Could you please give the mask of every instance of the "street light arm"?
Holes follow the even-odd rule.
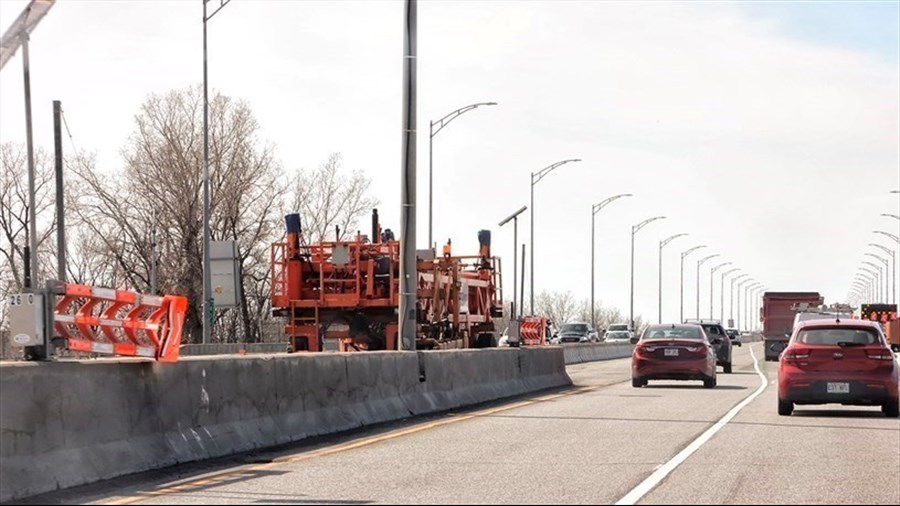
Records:
[[[621,194],[610,197],[592,206],[592,213],[596,214],[604,207],[610,203],[620,198],[634,196],[629,193],[627,194]]]
[[[704,264],[707,261],[713,258],[721,256],[720,254],[713,254],[698,260],[698,268]]]
[[[208,21],[226,5],[232,0],[219,0],[219,6],[210,14],[206,15],[204,21]],[[213,0],[204,0],[204,4],[211,2]]]
[[[895,235],[888,232],[877,230],[872,232],[884,235],[890,238],[899,244],[900,244],[900,236]]]
[[[872,246],[878,248],[882,250],[886,253],[893,259],[895,256],[895,252],[891,249],[880,244],[874,243],[869,243],[869,246]]]
[[[880,215],[884,217],[890,217],[900,221],[900,215],[899,215],[884,213]]]
[[[25,8],[19,16],[9,27],[0,39],[0,70],[10,60],[25,41],[54,4],[56,0],[32,0]]]
[[[430,125],[432,129],[430,135],[432,138],[442,129],[455,119],[464,113],[482,106],[488,106],[499,105],[495,102],[481,102],[479,103],[471,104],[451,112],[440,119],[436,121],[432,121]]]
[[[706,245],[700,245],[693,247],[681,253],[681,255],[682,261],[685,258],[691,253],[699,249],[707,247]]]
[[[579,159],[567,159],[553,164],[540,170],[540,171],[531,174],[531,183],[533,187],[536,184],[547,175],[558,167],[571,162],[579,162],[583,160]]]
[[[667,245],[672,241],[680,237],[686,236],[689,234],[685,233],[680,233],[671,236],[661,241],[660,242],[660,249],[664,248]]]
[[[632,234],[635,234],[644,227],[650,223],[658,220],[665,219],[665,216],[657,216],[645,220],[642,222],[632,227]]]
[[[725,262],[716,266],[711,269],[711,274],[713,274],[723,267],[727,266],[732,264],[732,262]]]
[[[729,275],[738,271],[740,271],[740,268],[734,268],[724,272],[723,273],[722,275],[723,279]]]
[[[877,259],[882,262],[886,266],[890,265],[889,264],[889,260],[886,258],[874,253],[868,252],[865,253],[866,256],[870,256]]]

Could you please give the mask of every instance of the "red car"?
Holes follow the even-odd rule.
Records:
[[[898,417],[900,409],[898,393],[898,367],[878,323],[861,320],[820,319],[803,322],[794,329],[787,347],[781,355],[779,367],[778,410],[779,415],[788,416],[792,413],[795,404],[815,404],[838,403],[845,405],[881,406],[884,413],[890,417]]]
[[[632,343],[636,344],[632,358],[632,386],[638,388],[647,385],[648,380],[702,380],[705,388],[713,388],[717,385],[716,372],[716,353],[713,346],[721,343],[721,336],[710,342],[702,326],[694,324],[667,324],[649,326],[639,338],[632,338]]]

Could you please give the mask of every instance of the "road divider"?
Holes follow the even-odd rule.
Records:
[[[562,345],[564,353],[566,365],[572,365],[582,363],[595,361],[617,359],[629,357],[632,355],[633,345],[627,342],[622,343],[575,344],[567,345]]]
[[[416,352],[388,352],[184,357],[179,363],[162,365],[148,361],[120,360],[0,363],[0,502],[143,471],[244,452],[415,416],[444,411],[572,384],[565,371],[565,351],[558,347],[522,348]]]

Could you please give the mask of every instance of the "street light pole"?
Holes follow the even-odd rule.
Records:
[[[877,298],[875,294],[880,291],[879,286],[878,276],[878,272],[874,270],[870,269],[866,267],[860,267],[860,270],[865,272],[872,276],[872,289],[870,295],[870,301],[875,303]]]
[[[762,284],[758,282],[754,282],[745,287],[745,326],[749,331],[751,324],[750,317],[750,297],[753,289],[754,289]]]
[[[658,323],[662,324],[662,277],[663,267],[662,256],[664,247],[677,238],[688,235],[687,233],[680,233],[671,236],[659,242],[659,267],[658,271],[659,275],[658,290]]]
[[[680,276],[680,314],[679,323],[684,323],[684,261],[687,256],[694,251],[706,247],[706,245],[700,245],[691,248],[681,253]]]
[[[736,321],[735,316],[734,310],[735,306],[735,282],[740,280],[749,276],[746,272],[742,274],[731,279],[730,294],[730,320],[735,327],[740,330],[739,326]]]
[[[595,216],[600,210],[610,203],[620,198],[633,196],[630,193],[628,194],[621,194],[610,197],[596,204],[592,205],[591,238],[591,320],[592,328],[596,331],[595,300]]]
[[[521,208],[498,224],[498,227],[502,227],[511,220],[513,221],[514,237],[514,256],[513,277],[512,306],[511,304],[510,318],[515,321],[516,318],[516,305],[517,283],[516,279],[517,275],[517,252],[518,248],[517,235],[517,224],[518,216],[527,209],[527,206],[522,206]],[[521,308],[519,308],[519,312],[521,312]]]
[[[749,278],[744,279],[737,284],[737,305],[736,303],[737,311],[737,316],[736,321],[738,330],[742,330],[741,323],[741,290],[745,285],[745,284],[754,282],[753,279],[748,277]]]
[[[875,243],[869,243],[869,245],[880,249],[889,255],[891,259],[892,266],[891,289],[891,303],[897,305],[896,296],[896,290],[897,260],[895,252],[891,249],[879,244]]]
[[[864,261],[861,263],[871,267],[875,271],[876,275],[876,300],[873,302],[879,302],[877,301],[881,296],[882,292],[882,288],[884,284],[885,277],[883,275],[882,268],[878,265],[873,262],[869,261]]]
[[[433,140],[434,136],[455,119],[466,112],[473,110],[481,106],[493,106],[498,104],[495,102],[481,102],[468,105],[453,111],[436,121],[430,121],[429,146],[429,208],[428,231],[428,247],[429,249],[434,247],[432,231],[433,221]]]
[[[536,172],[531,172],[530,183],[530,255],[530,313],[534,315],[534,218],[534,186],[541,180],[554,170],[562,165],[573,162],[580,162],[582,159],[567,159],[550,165]]]
[[[884,297],[883,301],[886,303],[890,300],[888,283],[889,281],[890,263],[888,259],[874,253],[866,252],[865,255],[873,257],[877,259],[883,263],[884,267],[883,281],[882,286],[884,290]]]
[[[203,0],[203,25],[202,29],[203,41],[203,152],[203,255],[203,311],[202,340],[204,344],[209,343],[212,337],[212,329],[214,321],[214,305],[212,297],[210,262],[210,247],[211,233],[210,229],[209,152],[208,103],[207,22],[226,5],[232,0],[220,0],[219,5],[211,14],[208,13],[207,4],[210,0]]]
[[[724,262],[712,268],[710,274],[710,314],[709,318],[712,320],[714,317],[714,309],[713,305],[714,293],[714,274],[721,268],[732,264],[732,262]]]
[[[720,280],[720,320],[723,324],[725,323],[724,316],[724,282],[726,277],[731,274],[740,271],[740,268],[734,268],[729,270],[722,273]]]
[[[417,192],[416,178],[417,174],[416,156],[417,138],[417,0],[404,1],[403,20],[401,128],[401,197],[400,221],[401,227],[401,244],[399,272],[399,288],[400,296],[398,311],[399,351],[416,351],[417,315],[417,298],[418,278],[416,244]]]
[[[651,222],[667,218],[664,216],[657,216],[645,220],[637,224],[632,226],[631,241],[631,265],[630,288],[630,308],[629,329],[634,332],[634,254],[635,234]]]
[[[721,254],[713,254],[698,260],[697,265],[697,282],[696,305],[696,317],[699,321],[700,317],[699,307],[700,299],[700,269],[703,264],[707,261],[713,258],[719,257]]]

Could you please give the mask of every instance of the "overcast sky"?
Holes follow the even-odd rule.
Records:
[[[494,100],[500,105],[466,113],[434,138],[435,238],[441,243],[451,236],[457,253],[476,253],[478,229],[492,229],[495,252],[503,257],[508,290],[512,285],[512,230],[496,223],[529,200],[529,173],[568,157],[585,161],[564,166],[536,185],[536,289],[570,290],[580,297],[589,297],[591,205],[613,194],[631,192],[636,197],[617,201],[597,215],[597,299],[628,310],[630,226],[648,217],[666,215],[636,235],[635,312],[656,320],[658,240],[676,233],[690,233],[664,250],[664,319],[678,318],[679,252],[698,244],[709,245],[704,254],[722,254],[704,267],[701,309],[709,311],[708,265],[729,261],[773,290],[816,290],[830,301],[843,300],[875,227],[898,233],[898,222],[878,215],[900,212],[898,197],[887,192],[900,186],[900,8],[898,2],[766,3],[513,2],[419,1],[418,50],[418,244],[427,242],[428,122],[469,103]],[[318,166],[334,150],[343,153],[346,169],[362,168],[372,179],[384,226],[399,229],[402,49],[402,2],[232,1],[209,24],[209,80],[214,89],[249,102],[286,170]],[[77,148],[95,152],[102,167],[115,171],[123,164],[119,151],[133,127],[134,115],[147,94],[202,83],[201,1],[59,1],[34,33],[30,44],[35,142],[52,150],[52,99],[61,100]],[[0,74],[0,141],[24,141],[24,112],[20,53]],[[694,316],[697,252],[686,262],[686,314]],[[28,2],[1,0],[0,26],[4,31]],[[519,240],[528,242],[528,213],[519,222]]]

